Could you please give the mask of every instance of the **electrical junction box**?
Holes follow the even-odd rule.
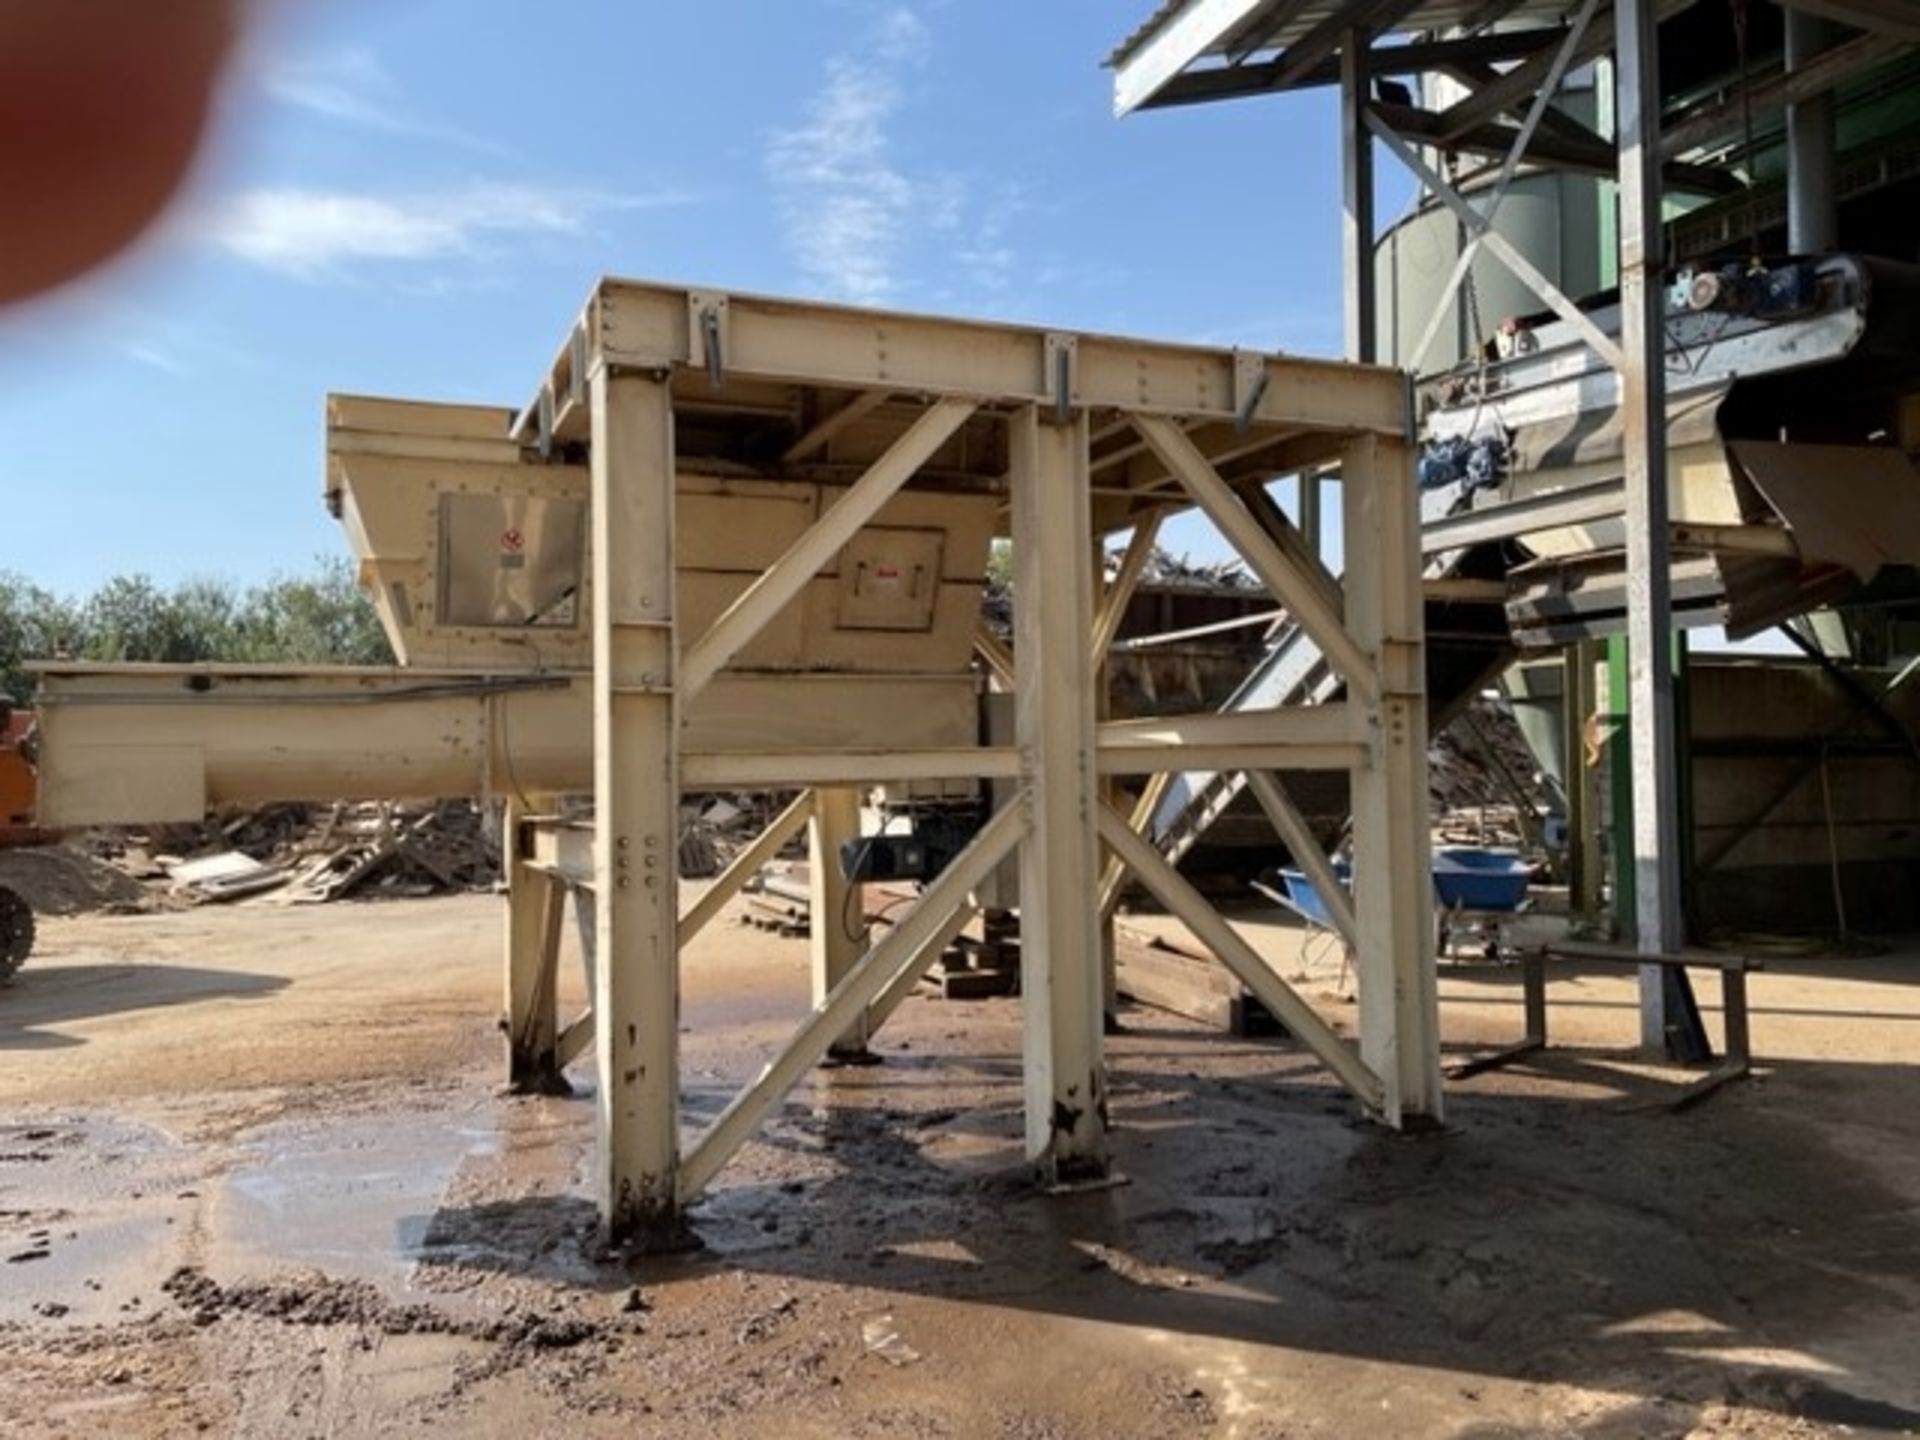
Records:
[[[940,529],[869,526],[857,533],[840,554],[837,629],[930,632],[942,577],[941,569],[946,532]]]

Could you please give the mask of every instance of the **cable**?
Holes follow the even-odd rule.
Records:
[[[524,812],[531,813],[534,809],[520,783],[513,760],[510,727],[508,716],[510,695],[502,694],[495,710],[501,742],[501,753],[507,773],[507,777],[513,793],[520,803]]]
[[[849,879],[842,901],[839,922],[844,938],[856,943],[866,936],[867,927],[864,922],[856,930],[851,917],[856,898],[860,896],[864,882]],[[873,850],[875,837],[865,835],[855,863],[849,869],[856,875],[864,872]],[[829,857],[822,855],[823,863],[839,863],[840,856]]]

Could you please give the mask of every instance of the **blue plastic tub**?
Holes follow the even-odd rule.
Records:
[[[1530,876],[1529,868],[1514,851],[1472,847],[1442,847],[1433,854],[1433,884],[1437,902],[1446,908],[1509,913],[1518,909],[1524,901]],[[1322,898],[1304,872],[1294,867],[1281,867],[1276,871],[1283,884],[1287,903],[1307,921],[1331,929],[1334,922]],[[1337,861],[1333,869],[1344,883],[1351,878],[1348,864]]]
[[[1433,857],[1433,880],[1438,902],[1447,907],[1498,912],[1517,910],[1525,899],[1531,870],[1514,851],[1459,846],[1438,848]]]

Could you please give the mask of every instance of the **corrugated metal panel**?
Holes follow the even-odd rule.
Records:
[[[1189,4],[1191,0],[1165,0],[1116,45],[1103,62],[1106,67],[1113,68],[1122,65]]]
[[[1315,0],[1298,8],[1287,0],[1274,0],[1231,32],[1213,37],[1201,54],[1215,57],[1244,42],[1243,37],[1260,36],[1262,49],[1283,49],[1337,13],[1356,16],[1372,6],[1374,0]],[[1448,29],[1469,22],[1487,10],[1486,0],[1428,0],[1393,26],[1393,33],[1412,33]],[[1166,0],[1114,48],[1105,62],[1110,69],[1122,66],[1193,4],[1196,0]],[[1524,0],[1503,18],[1507,24],[1528,20],[1543,24],[1560,23],[1574,6],[1567,0]],[[1263,23],[1285,16],[1274,30],[1263,33]]]

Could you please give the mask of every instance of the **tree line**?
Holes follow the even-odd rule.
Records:
[[[244,587],[222,579],[194,578],[166,587],[141,574],[114,576],[80,598],[58,595],[16,573],[0,571],[0,701],[30,702],[35,684],[26,662],[54,658],[99,661],[391,664],[392,653],[371,602],[357,584],[352,564],[336,556],[320,560],[310,575],[278,575],[263,583]]]

